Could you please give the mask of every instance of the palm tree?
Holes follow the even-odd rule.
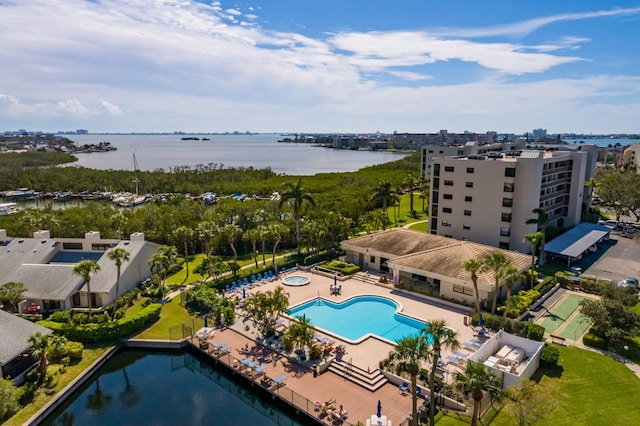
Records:
[[[242,234],[243,230],[239,226],[232,224],[228,224],[221,230],[222,234],[226,236],[228,244],[229,244],[232,251],[234,255],[234,259],[237,263],[237,251],[235,247],[235,242],[236,238]]]
[[[179,226],[175,231],[176,238],[184,244],[184,250],[186,273],[186,278],[190,277],[189,276],[189,260],[188,245],[189,241],[193,238],[194,233],[192,229],[185,226]]]
[[[259,292],[254,293],[254,296],[248,299],[245,304],[245,310],[249,316],[256,324],[259,330],[265,337],[273,334],[275,330],[275,323],[281,314],[288,312],[288,295],[282,286],[278,286],[273,291]]]
[[[404,183],[408,191],[410,200],[410,212],[414,212],[414,193],[415,187],[419,184],[419,180],[414,177],[411,173],[409,173],[406,178]]]
[[[252,247],[252,251],[256,268],[258,268],[257,243],[260,238],[260,232],[258,228],[253,228],[248,230],[245,234],[246,238],[250,240]]]
[[[545,260],[545,252],[544,250],[546,234],[546,229],[550,223],[550,219],[548,214],[544,210],[537,208],[532,211],[538,217],[529,219],[524,223],[529,224],[538,224],[538,230],[542,233],[543,237],[540,246],[540,251],[539,264],[544,264]]]
[[[41,380],[45,378],[46,376],[48,365],[48,352],[60,349],[66,344],[67,339],[61,336],[53,334],[44,334],[37,332],[29,337],[28,341],[32,351],[31,354],[34,358],[39,358],[40,362],[39,366],[41,375]]]
[[[446,327],[446,320],[433,320],[427,322],[425,327],[421,332],[424,337],[431,336],[432,340],[431,347],[431,354],[432,366],[429,377],[430,401],[430,408],[429,412],[430,420],[430,425],[433,426],[435,421],[435,374],[442,349],[454,351],[460,348],[460,342],[458,341],[456,331]]]
[[[474,402],[471,420],[471,426],[476,426],[478,421],[480,405],[484,391],[488,391],[492,400],[499,400],[502,396],[502,390],[499,378],[489,371],[481,364],[473,362],[467,362],[466,368],[464,372],[457,372],[454,377],[454,387],[460,391],[466,393],[470,393]]]
[[[412,425],[418,425],[417,408],[417,394],[415,391],[417,383],[417,378],[420,373],[422,363],[428,361],[432,356],[432,350],[429,345],[427,339],[422,335],[417,336],[407,336],[397,341],[394,349],[389,355],[389,364],[394,367],[397,374],[405,373],[409,374],[411,383],[412,395]]]
[[[371,201],[376,202],[382,202],[382,214],[388,217],[387,209],[388,205],[394,203],[399,197],[397,193],[393,188],[391,183],[388,179],[378,181],[378,184],[372,196],[371,197]],[[395,211],[394,214],[395,217]]]
[[[217,225],[212,221],[204,221],[197,224],[196,233],[199,239],[202,241],[204,249],[204,253],[209,253],[209,245],[211,241],[218,231]]]
[[[497,251],[488,255],[482,260],[483,266],[482,271],[492,271],[494,275],[495,282],[494,286],[493,299],[491,309],[491,313],[494,315],[496,310],[498,297],[500,292],[500,283],[501,279],[499,271],[506,265],[511,263],[506,256],[501,252]]]
[[[282,224],[277,222],[271,224],[268,229],[269,229],[269,234],[273,237],[274,241],[273,249],[272,254],[272,263],[275,263],[276,259],[276,251],[278,245],[282,239],[282,235],[287,232],[287,228]]]
[[[302,185],[303,181],[301,177],[296,183],[286,183],[286,190],[281,194],[281,198],[279,204],[280,207],[289,200],[293,200],[293,208],[296,224],[297,253],[300,254],[300,215],[303,204],[305,201],[315,207],[315,202],[310,193],[306,193]]]
[[[115,318],[115,314],[117,310],[117,306],[119,294],[119,289],[122,263],[130,260],[130,252],[125,249],[121,247],[117,247],[110,250],[106,253],[110,259],[115,262],[117,269],[116,293],[115,297],[114,306],[112,314],[112,322]]]
[[[515,283],[522,278],[522,274],[520,272],[514,265],[508,265],[503,268],[501,272],[501,276],[505,281],[507,288],[507,293],[506,306],[500,324],[500,328],[504,327],[504,324],[506,320],[508,311],[510,307],[511,297],[513,288]]]
[[[585,203],[587,210],[587,212],[590,212],[591,204],[596,189],[599,185],[599,183],[595,178],[591,177],[590,179],[584,182],[584,186],[585,188],[589,188],[588,190],[589,194]]]
[[[159,250],[150,257],[149,264],[152,272],[157,273],[163,270],[163,279],[161,285],[161,299],[164,299],[164,295],[166,278],[167,272],[170,266],[174,263],[177,256],[177,249],[173,246],[163,246],[158,249]]]
[[[91,275],[97,273],[101,269],[100,265],[96,262],[91,260],[84,260],[74,266],[73,271],[74,273],[83,277],[87,287],[88,296],[89,318],[92,314],[92,303],[91,290],[90,285]]]
[[[544,239],[544,235],[540,232],[533,233],[524,235],[523,242],[526,241],[531,245],[531,254],[530,287],[531,289],[533,286],[533,282],[535,266],[535,260],[537,248],[541,244]]]
[[[300,317],[296,317],[296,321],[288,328],[283,337],[283,342],[285,346],[289,345],[295,349],[301,351],[310,346],[313,340],[314,329],[309,319],[304,315]]]
[[[474,293],[476,301],[476,313],[480,316],[481,309],[480,304],[480,300],[477,282],[478,280],[478,272],[481,272],[483,266],[482,262],[472,258],[467,260],[462,263],[463,268],[471,275],[471,279],[474,287]]]

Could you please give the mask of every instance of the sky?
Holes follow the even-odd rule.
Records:
[[[93,132],[323,132],[368,133],[461,131],[525,133],[543,127],[550,133],[640,133],[640,1],[613,0],[471,0],[449,1],[417,0],[263,0],[241,1],[145,0],[0,0],[0,131],[24,129],[50,132],[83,128]]]

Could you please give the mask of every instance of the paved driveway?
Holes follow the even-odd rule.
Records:
[[[612,235],[610,243],[605,247],[606,251],[592,255],[597,257],[593,263],[584,271],[585,274],[595,276],[599,278],[608,278],[615,282],[628,277],[640,278],[640,239],[636,238],[632,239],[627,238],[617,235]]]

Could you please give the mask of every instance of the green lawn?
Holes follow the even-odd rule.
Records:
[[[572,347],[555,346],[560,350],[559,368],[552,370],[539,369],[534,377],[546,390],[552,394],[557,404],[547,417],[536,424],[541,426],[572,425],[595,425],[604,424],[608,426],[640,424],[640,409],[638,409],[638,395],[640,395],[640,380],[622,363],[604,355]],[[482,420],[484,426],[510,426],[514,424],[504,408],[497,404],[498,410],[489,410]],[[460,417],[452,412],[436,416],[436,423],[440,426],[457,426],[470,424],[469,418]]]
[[[141,339],[163,339],[170,340],[169,330],[171,327],[180,325],[186,323],[193,326],[196,331],[204,325],[203,318],[192,316],[180,303],[180,297],[176,297],[162,307],[160,319],[158,321],[135,337]]]
[[[77,364],[68,367],[63,375],[56,375],[53,383],[51,387],[43,387],[38,390],[32,403],[28,404],[12,417],[3,424],[8,426],[13,425],[22,425],[48,402],[59,392],[86,369],[93,362],[109,348],[107,347],[98,347],[94,348],[85,348],[82,360]],[[57,365],[51,365],[48,371],[52,371],[60,367]]]
[[[430,222],[426,221],[425,222],[421,222],[413,224],[409,228],[413,230],[422,232],[427,233],[429,233],[429,223]]]
[[[395,226],[396,222],[395,218],[398,218],[398,226],[403,226],[407,224],[428,219],[427,213],[422,211],[422,201],[419,197],[418,192],[414,192],[414,210],[416,214],[415,217],[410,216],[410,199],[409,194],[403,194],[400,198],[400,204],[399,213],[397,207],[388,207],[387,211],[391,226]]]
[[[640,395],[640,381],[624,364],[601,354],[572,347],[555,346],[560,350],[559,370],[551,370],[539,369],[534,378],[547,388],[557,400],[557,407],[538,425],[586,425],[605,424],[609,426],[640,424],[640,411],[638,403],[638,395]],[[491,424],[496,426],[512,424],[506,413],[500,412]]]
[[[638,302],[634,307],[633,305],[632,310],[638,314],[640,315],[640,302]]]

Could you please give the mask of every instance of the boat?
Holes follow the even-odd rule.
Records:
[[[138,173],[139,169],[135,153],[133,153],[134,170],[135,194],[127,192],[117,193],[112,196],[112,201],[116,204],[121,207],[131,207],[135,206],[140,205],[146,202],[148,198],[147,195],[139,195],[139,180]]]
[[[71,198],[72,193],[69,191],[60,191],[55,193],[53,199],[58,202],[69,201]]]
[[[11,191],[7,191],[3,194],[5,198],[22,199],[31,198],[36,196],[35,191],[27,188],[20,188],[17,190]]]
[[[17,204],[15,203],[0,203],[0,215],[3,215],[17,213]]]

